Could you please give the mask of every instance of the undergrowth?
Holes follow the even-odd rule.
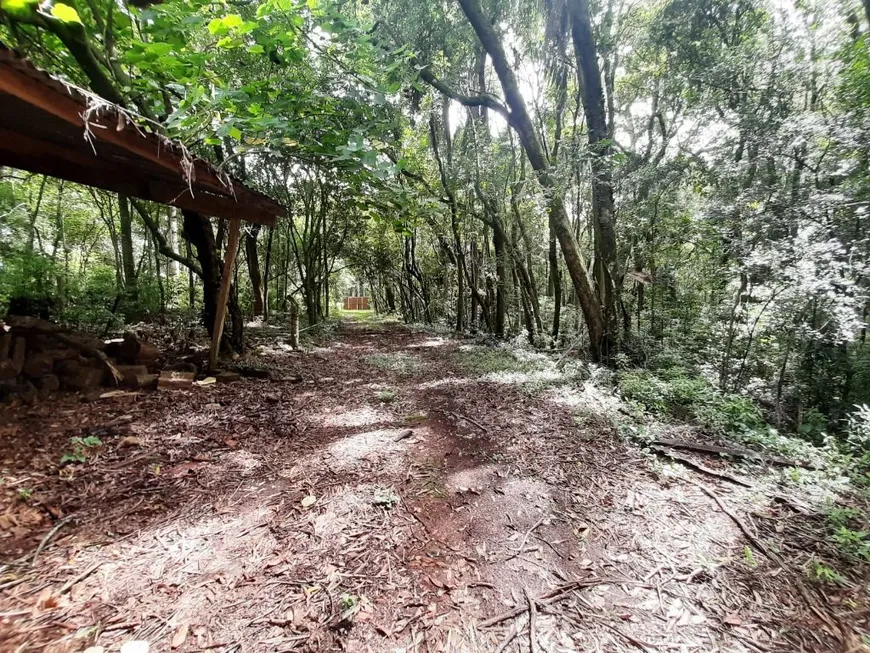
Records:
[[[363,362],[378,369],[404,376],[417,376],[423,373],[425,367],[422,361],[414,355],[402,352],[396,352],[394,353],[383,353],[368,355],[362,358]]]
[[[762,413],[748,397],[722,393],[704,378],[692,375],[679,366],[653,371],[643,369],[623,371],[620,376],[619,389],[624,399],[660,416],[691,420],[711,431],[720,434],[745,432],[763,428],[765,424]]]
[[[589,378],[589,372],[584,362],[573,359],[559,362],[551,356],[531,349],[504,344],[500,346],[469,345],[463,347],[452,355],[454,363],[464,372],[490,382],[517,385],[524,392],[535,394],[548,388],[580,382]]]

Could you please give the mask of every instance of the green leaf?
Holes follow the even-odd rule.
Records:
[[[81,24],[81,20],[76,10],[69,5],[62,3],[56,3],[51,10],[51,15],[64,23],[77,23]]]
[[[228,131],[228,135],[234,139],[237,140],[241,140],[242,134],[242,132],[237,128],[233,126]]]
[[[240,15],[234,14],[229,14],[222,19],[223,24],[229,29],[232,29],[241,26],[244,22]]]
[[[254,44],[256,45],[253,45],[248,48],[248,52],[252,54],[264,54],[265,50],[263,46],[259,44]]]
[[[235,14],[231,14],[221,18],[216,18],[209,22],[208,29],[211,34],[216,35],[224,35],[228,33],[233,29],[238,28],[244,24],[244,22],[240,16]]]
[[[31,7],[38,4],[38,0],[0,0],[0,9],[8,12],[11,14],[20,14],[29,12]]]
[[[215,34],[225,31],[223,20],[219,18],[216,18],[208,23],[208,29],[211,34]]]

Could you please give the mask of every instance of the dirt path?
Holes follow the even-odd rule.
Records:
[[[844,637],[818,595],[752,547],[723,506],[756,528],[747,513],[784,521],[796,516],[787,505],[773,505],[763,493],[663,465],[622,442],[606,414],[606,400],[586,387],[564,386],[530,394],[513,375],[479,377],[461,364],[465,343],[397,327],[348,322],[336,342],[300,355],[279,344],[280,332],[260,331],[261,357],[280,381],[257,380],[83,404],[70,397],[52,405],[53,411],[7,410],[0,434],[10,445],[3,456],[5,534],[0,549],[13,563],[0,570],[0,651],[79,651],[96,644],[111,652],[129,640],[149,641],[152,651],[714,651],[833,650]],[[88,434],[103,441],[83,465],[57,467],[72,436]]]

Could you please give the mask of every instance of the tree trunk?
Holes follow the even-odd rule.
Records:
[[[551,223],[549,226],[549,249],[548,254],[550,274],[549,284],[552,290],[551,295],[554,300],[554,308],[552,329],[551,334],[554,342],[558,340],[560,328],[561,307],[562,293],[561,274],[558,263],[557,242],[555,232]]]
[[[496,262],[496,278],[494,334],[499,338],[503,338],[505,334],[506,300],[505,296],[506,292],[506,278],[507,274],[506,255],[506,237],[500,224],[496,223],[493,224],[493,245]]]
[[[384,289],[385,297],[387,308],[389,313],[395,313],[396,309],[395,296],[393,288],[391,283],[387,282]]]
[[[123,274],[127,299],[135,304],[138,298],[136,270],[132,236],[132,219],[130,211],[129,199],[124,196],[118,195],[120,223],[120,240],[122,259]]]
[[[606,335],[610,339],[615,338],[617,314],[614,282],[616,278],[616,242],[614,220],[614,205],[611,157],[611,136],[609,132],[596,45],[592,31],[588,0],[568,0],[572,36],[577,66],[577,71],[587,126],[588,140],[591,153],[593,227],[595,246],[594,276],[603,310]]]
[[[268,321],[270,308],[269,303],[269,285],[271,270],[271,260],[274,231],[274,227],[270,226],[268,229],[268,234],[264,267],[264,272],[262,288],[263,312],[263,317],[264,321]]]
[[[578,249],[563,200],[528,113],[513,70],[491,23],[483,16],[477,0],[459,0],[462,8],[483,46],[489,55],[501,83],[510,112],[510,123],[517,133],[538,180],[548,196],[548,212],[561,247],[568,271],[578,296],[589,335],[592,357],[596,360],[609,358],[610,346],[599,301],[591,286],[586,266]]]
[[[187,239],[196,249],[196,257],[200,264],[203,284],[203,322],[210,336],[213,334],[216,319],[221,277],[221,261],[218,255],[214,233],[210,220],[196,212],[182,210],[184,231]],[[224,329],[222,347],[233,351],[242,352],[244,347],[243,334],[243,322],[240,309],[234,292],[231,290],[228,302],[227,316],[232,322],[231,329]]]
[[[464,281],[467,273],[465,259],[459,227],[458,208],[456,198],[448,178],[445,164],[441,156],[434,114],[430,118],[430,138],[433,151],[438,167],[442,187],[447,197],[451,215],[451,230],[453,238],[454,253],[457,269],[457,295],[456,318],[456,332],[462,332],[465,327],[464,298]],[[451,151],[448,127],[446,123],[442,126],[445,132],[444,139],[448,161],[451,157]],[[446,111],[442,111],[442,121],[445,120]],[[444,107],[448,106],[445,101]]]
[[[34,251],[34,246],[37,229],[36,224],[39,214],[48,178],[48,176],[43,176],[35,205],[30,217],[28,234],[27,251],[32,254]]]
[[[247,265],[252,287],[253,317],[264,315],[263,282],[259,263],[257,243],[258,235],[262,226],[258,224],[254,224],[245,234],[245,249]]]
[[[168,207],[168,234],[167,243],[169,248],[174,251],[178,251],[178,210],[174,207]],[[169,276],[173,279],[179,275],[180,271],[179,263],[176,259],[168,258],[169,272]]]
[[[196,289],[194,272],[192,268],[188,268],[188,297],[189,309],[194,309],[196,302]],[[192,258],[191,243],[186,238],[185,245],[186,254],[188,258]]]

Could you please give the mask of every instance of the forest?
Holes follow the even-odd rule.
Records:
[[[867,42],[870,8],[833,3],[698,2],[570,3],[419,6],[406,2],[267,2],[225,6],[212,2],[55,5],[48,13],[32,2],[4,2],[2,39],[40,65],[129,109],[289,208],[292,218],[271,228],[247,227],[236,272],[233,320],[279,316],[298,300],[306,327],[329,319],[331,304],[362,282],[379,312],[398,313],[409,323],[438,324],[503,340],[522,337],[541,349],[571,346],[613,369],[682,370],[705,378],[716,391],[751,398],[773,424],[819,441],[823,432],[843,433],[870,398],[866,330],[867,113],[870,95]],[[202,308],[202,268],[180,211],[6,169],[1,184],[1,299],[49,303],[55,316],[86,325],[116,325],[164,315],[195,316]]]
[[[870,345],[866,345],[870,287],[870,0],[66,0],[0,0],[0,42],[39,68],[123,110],[140,129],[182,142],[190,152],[285,207],[288,216],[270,225],[242,223],[222,342],[225,361],[263,354],[265,336],[300,329],[305,352],[325,350],[342,332],[365,343],[369,367],[395,381],[375,391],[379,410],[420,391],[414,379],[449,368],[425,357],[409,333],[454,341],[456,369],[479,374],[553,372],[566,384],[596,386],[596,407],[571,423],[654,449],[684,438],[683,427],[705,434],[701,447],[722,446],[712,462],[754,460],[732,446],[758,448],[769,464],[805,475],[799,485],[849,483],[848,504],[820,518],[818,536],[839,552],[811,557],[798,575],[852,594],[827,627],[850,646],[870,646],[866,625],[870,464]],[[36,316],[105,339],[132,329],[160,333],[179,351],[215,332],[222,261],[233,247],[226,223],[177,208],[0,165],[0,312]],[[534,599],[526,592],[528,618],[497,650],[574,650],[546,637],[546,605],[570,590]],[[468,393],[464,410],[444,408],[473,432],[494,437],[496,402],[475,407]],[[504,429],[526,429],[544,401],[525,386],[506,413]],[[627,637],[609,627],[613,646],[657,651],[641,630]],[[782,650],[754,635],[737,633],[728,651]],[[291,335],[300,380],[318,369]],[[344,297],[367,296],[373,311],[356,315],[341,308]],[[780,555],[751,540],[744,566],[755,569],[753,554],[777,561]],[[519,554],[541,525],[520,528]],[[360,591],[343,612],[367,611]],[[325,353],[340,382],[346,362]],[[719,503],[729,527],[749,528]],[[835,650],[808,638],[796,650]],[[695,455],[710,464],[709,450],[676,446]],[[496,650],[482,640],[474,647],[425,650]],[[307,641],[308,650],[330,650],[324,640]],[[422,651],[412,628],[408,649]]]

